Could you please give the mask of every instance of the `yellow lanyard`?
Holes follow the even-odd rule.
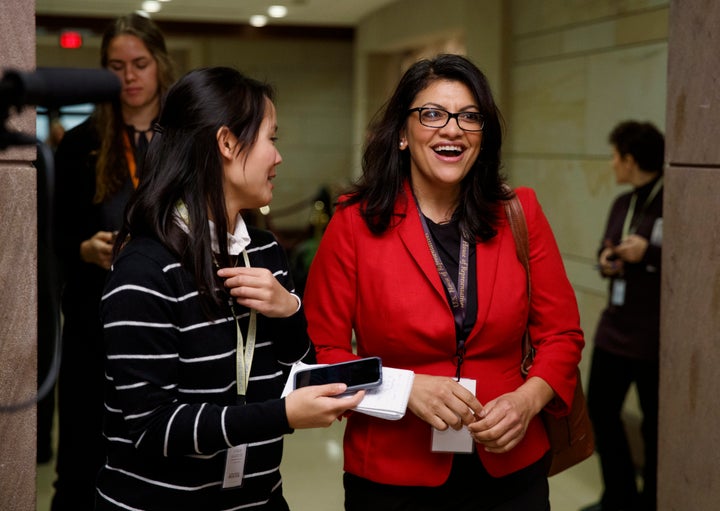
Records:
[[[634,215],[637,199],[637,193],[633,193],[623,225],[621,240],[631,233],[631,222]],[[639,216],[642,216],[649,205],[653,200],[662,187],[663,178],[661,176],[654,186],[646,199],[638,216],[638,222],[636,222],[636,227],[640,220]],[[634,233],[636,229],[632,229],[632,233]]]
[[[253,309],[250,310],[247,344],[245,347],[244,339],[239,324],[239,320],[235,312],[234,306],[231,301],[231,310],[235,321],[237,341],[236,356],[237,380],[237,395],[244,397],[246,395],[249,382],[249,378],[254,354],[254,350],[256,338],[257,318],[257,312]],[[246,251],[244,249],[242,253],[246,267],[250,267],[249,259]]]
[[[253,360],[256,338],[257,322],[257,312],[253,309],[250,310],[247,345],[246,346],[239,323],[239,319],[235,313],[234,300],[232,297],[230,303],[231,310],[236,326],[236,386],[238,395],[244,397],[246,396],[251,368]],[[183,201],[179,201],[176,205],[176,210],[179,216],[185,224],[189,226],[189,215],[186,206]],[[250,267],[249,258],[245,249],[242,253],[246,267]]]

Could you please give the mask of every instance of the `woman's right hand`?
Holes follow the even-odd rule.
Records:
[[[447,377],[434,376],[421,374],[416,374],[414,380],[408,404],[408,408],[418,417],[438,430],[444,430],[449,427],[458,430],[476,420],[475,414],[479,414],[483,407],[474,395],[454,379]]]
[[[293,391],[285,397],[286,413],[290,427],[294,429],[303,429],[321,427],[327,427],[349,410],[359,405],[365,395],[365,391],[359,391],[349,396],[337,397],[348,389],[344,383],[331,383],[333,384],[318,385],[303,387]]]
[[[97,265],[106,270],[110,269],[112,261],[112,253],[115,236],[112,232],[104,231],[98,231],[89,239],[82,242],[80,246],[80,253],[81,259],[85,262]]]

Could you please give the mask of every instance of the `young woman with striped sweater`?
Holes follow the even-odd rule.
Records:
[[[300,299],[294,292],[285,255],[272,233],[247,226],[239,212],[270,203],[277,166],[283,160],[275,146],[277,125],[272,88],[228,68],[206,68],[189,72],[170,89],[147,154],[145,173],[119,233],[114,263],[102,299],[101,311],[107,356],[106,435],[109,446],[107,462],[98,477],[96,509],[287,510],[279,471],[283,436],[296,428],[325,427],[362,400],[362,392],[344,400],[333,397],[346,390],[342,384],[307,387],[280,398],[290,365],[313,354]]]

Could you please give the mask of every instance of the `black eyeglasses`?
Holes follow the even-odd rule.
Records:
[[[443,109],[428,107],[416,107],[408,110],[408,114],[417,111],[419,114],[419,120],[422,125],[433,128],[442,128],[446,126],[452,117],[455,119],[460,129],[470,132],[477,132],[482,131],[484,124],[484,119],[480,113],[469,111],[465,112],[451,113]]]

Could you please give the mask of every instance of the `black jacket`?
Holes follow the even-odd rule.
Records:
[[[662,225],[663,194],[661,189],[647,206],[643,208],[657,179],[633,191],[620,195],[615,201],[610,211],[603,240],[608,239],[616,246],[621,240],[623,226],[633,193],[637,191],[635,213],[631,223],[636,234],[650,241],[643,259],[637,263],[624,263],[624,274],[621,278],[626,282],[624,305],[613,305],[611,301],[613,285],[616,278],[609,278],[609,299],[607,307],[603,312],[596,332],[595,341],[596,346],[614,354],[634,359],[639,359],[652,361],[658,359],[659,341],[661,271]]]

